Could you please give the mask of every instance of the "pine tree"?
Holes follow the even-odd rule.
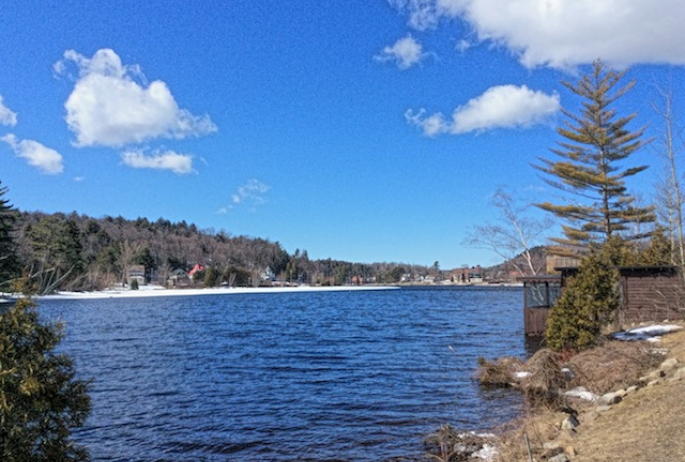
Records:
[[[641,223],[650,223],[655,220],[653,208],[636,206],[635,198],[626,191],[625,179],[644,171],[648,166],[641,166],[625,168],[620,164],[646,144],[642,139],[644,127],[631,132],[627,127],[637,114],[619,117],[612,107],[613,103],[628,92],[634,85],[634,80],[621,87],[617,87],[626,71],[618,72],[608,68],[599,60],[593,64],[592,72],[583,76],[576,84],[563,82],[565,86],[575,94],[583,98],[582,107],[578,115],[563,110],[568,119],[565,124],[557,129],[557,133],[564,138],[552,152],[558,156],[558,160],[539,159],[543,164],[534,166],[550,177],[544,180],[552,186],[573,195],[566,204],[538,203],[537,206],[568,222],[563,227],[565,237],[553,240],[564,248],[585,248],[592,243],[602,243],[614,234],[630,231],[634,233]]]
[[[4,199],[3,197],[7,191],[7,187],[2,187],[0,181],[0,292],[9,288],[12,280],[17,276],[19,264],[15,251],[15,246],[13,236],[15,230],[16,218],[16,212],[8,200]]]
[[[0,313],[0,460],[11,462],[71,462],[88,460],[88,454],[85,448],[75,445],[70,436],[73,428],[82,426],[90,410],[90,402],[87,392],[87,383],[75,378],[76,373],[72,361],[67,355],[54,353],[55,349],[62,337],[60,325],[40,323],[38,312],[26,299],[21,299],[15,305]]]

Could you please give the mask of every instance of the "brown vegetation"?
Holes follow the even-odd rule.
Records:
[[[635,389],[620,402],[602,409],[599,403],[567,398],[561,406],[531,406],[527,414],[504,430],[500,440],[497,462],[530,462],[531,455],[537,462],[565,452],[571,462],[616,462],[623,461],[640,462],[685,460],[685,422],[682,418],[685,412],[685,403],[681,400],[685,388],[685,381],[665,377],[648,386],[644,376],[657,369],[666,358],[675,358],[682,366],[685,362],[685,330],[668,335],[656,345],[646,342],[607,342],[603,345],[570,358],[563,364],[574,373],[566,387],[582,386],[597,394],[616,391],[635,384]],[[553,357],[545,353],[535,362],[546,371]],[[564,424],[570,413],[577,417],[580,426],[572,428]],[[543,385],[549,389],[554,389],[554,383]],[[652,373],[652,378],[661,374]]]

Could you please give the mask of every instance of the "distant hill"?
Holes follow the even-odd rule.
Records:
[[[431,267],[393,263],[356,263],[329,259],[321,260],[310,260],[306,250],[289,253],[279,243],[259,238],[232,235],[225,231],[201,230],[195,225],[183,221],[175,223],[161,218],[155,221],[142,218],[131,220],[120,217],[95,218],[73,213],[18,212],[14,236],[24,288],[36,293],[48,293],[55,290],[97,290],[114,285],[128,283],[134,278],[141,283],[205,285],[213,286],[221,284],[242,285],[294,284],[299,283],[330,285],[354,283],[396,283],[405,273],[427,275],[438,270]],[[196,271],[191,280],[183,279],[196,265],[203,270]]]
[[[548,252],[548,246],[537,246],[530,249],[531,259],[534,271],[533,273],[522,253],[513,258],[497,265],[491,266],[484,269],[485,274],[487,279],[491,281],[513,281],[516,277],[523,276],[531,276],[535,274],[543,274],[546,270],[546,259]]]

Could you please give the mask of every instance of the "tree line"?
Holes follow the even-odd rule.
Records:
[[[188,282],[195,286],[256,286],[278,282],[288,284],[335,285],[373,283],[396,283],[405,279],[440,274],[439,268],[395,263],[358,263],[329,259],[310,259],[306,250],[288,253],[280,243],[261,238],[230,235],[227,231],[202,230],[192,223],[170,221],[162,218],[152,222],[146,218],[126,219],[121,216],[98,218],[77,214],[16,211],[3,196],[8,190],[0,187],[0,212],[13,244],[6,244],[3,253],[5,274],[0,276],[5,288],[37,294],[47,294],[58,290],[91,291],[129,283],[131,267],[144,267],[144,282],[165,285],[176,275],[186,275],[196,264],[204,267]]]

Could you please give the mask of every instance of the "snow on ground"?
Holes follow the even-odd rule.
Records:
[[[567,391],[563,394],[569,397],[573,397],[593,402],[597,400],[600,397],[583,387],[577,387]]]
[[[121,298],[137,298],[179,296],[224,295],[239,294],[278,293],[313,292],[334,292],[357,291],[386,290],[398,289],[397,287],[385,286],[343,286],[321,287],[306,286],[263,288],[218,288],[196,289],[166,289],[160,286],[141,286],[138,290],[118,289],[111,289],[95,292],[70,292],[62,291],[49,295],[33,297],[39,299],[61,300],[76,299],[98,299]]]
[[[672,324],[654,324],[656,325],[644,326],[635,328],[620,332],[613,333],[609,336],[611,339],[625,341],[637,341],[641,340],[646,341],[655,342],[660,340],[660,336],[683,329],[683,326]]]

